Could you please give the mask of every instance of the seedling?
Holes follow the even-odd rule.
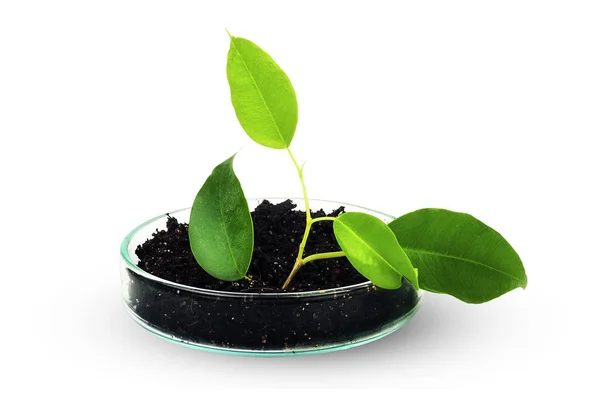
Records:
[[[375,285],[385,289],[398,289],[405,278],[415,287],[432,292],[449,294],[467,303],[480,303],[488,301],[518,287],[526,288],[527,278],[521,260],[509,243],[496,231],[470,215],[442,209],[426,208],[401,216],[388,224],[369,214],[358,212],[348,212],[335,217],[312,218],[302,170],[290,148],[298,120],[298,106],[295,91],[287,75],[267,53],[251,41],[230,35],[230,46],[227,63],[227,74],[233,107],[240,124],[251,139],[263,146],[287,152],[297,172],[302,188],[306,213],[306,228],[299,245],[298,255],[283,288],[287,288],[296,274],[305,264],[327,258],[346,257],[355,268]],[[198,192],[192,207],[189,224],[189,235],[192,252],[200,266],[216,279],[231,281],[247,278],[254,245],[253,225],[247,200],[233,168],[235,154],[216,167]],[[304,255],[311,227],[314,223],[332,223],[335,237],[342,251]]]

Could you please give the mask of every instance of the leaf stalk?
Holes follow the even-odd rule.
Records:
[[[314,223],[324,221],[333,221],[337,218],[335,217],[317,217],[319,218],[314,218],[312,219],[312,223]]]
[[[306,257],[306,258],[302,259],[302,264],[305,264],[309,262],[318,260],[323,259],[327,259],[343,257],[346,255],[343,251],[337,251],[335,252],[317,253]]]

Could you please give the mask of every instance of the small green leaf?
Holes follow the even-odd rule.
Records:
[[[356,212],[349,212],[341,215],[334,220],[333,227],[336,238],[345,255],[355,268],[375,285],[385,289],[395,289],[401,287],[403,275],[407,279],[418,289],[417,271],[412,265],[409,259],[399,244],[390,228],[383,222],[372,215]]]
[[[248,205],[239,181],[234,172],[233,167],[234,155],[215,168],[198,193],[193,204],[190,216],[189,229],[189,236],[192,253],[201,267],[213,277],[227,281],[233,281],[241,279],[246,275],[251,260],[254,244],[253,224]]]
[[[493,299],[517,287],[525,288],[527,284],[527,277],[522,263],[517,253],[501,235],[471,215],[440,209],[421,209],[395,219],[389,225],[412,262],[419,270],[419,280],[421,288],[432,292],[449,294],[468,303],[482,303]]]
[[[298,107],[295,91],[289,79],[285,73],[268,54],[254,43],[246,39],[231,36],[227,65],[227,76],[230,87],[232,103],[239,122],[250,138],[262,145],[276,149],[288,148],[294,136],[298,118]]]

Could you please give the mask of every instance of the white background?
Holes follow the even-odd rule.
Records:
[[[599,317],[599,147],[594,140],[600,133],[600,9],[597,1],[465,1],[363,2],[255,1],[195,1],[3,1],[0,6],[0,157],[2,224],[0,232],[1,363],[3,368],[0,398],[33,398],[222,398],[237,392],[244,398],[295,398],[307,391],[320,398],[347,395],[368,398],[388,392],[394,398],[540,398],[552,395],[586,399],[598,398]],[[427,294],[420,312],[406,327],[378,342],[351,350],[318,356],[266,359],[215,355],[179,347],[150,335],[130,320],[120,299],[118,247],[126,232],[152,216],[190,205],[199,187],[215,165],[241,149],[235,164],[247,196],[301,196],[300,188],[287,154],[262,148],[250,141],[239,126],[230,103],[225,68],[228,40],[225,28],[235,35],[251,39],[270,53],[287,72],[297,90],[301,117],[292,147],[299,160],[307,160],[305,172],[310,197],[346,201],[397,215],[423,207],[440,207],[471,213],[503,234],[522,256],[530,285],[482,306],[467,305],[447,296]]]

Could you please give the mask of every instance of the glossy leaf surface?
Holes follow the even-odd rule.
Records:
[[[287,75],[267,53],[258,46],[249,40],[231,36],[227,65],[227,76],[230,87],[232,103],[238,120],[251,139],[264,146],[276,149],[288,148],[294,136],[298,118],[298,107],[295,91]]]
[[[413,267],[410,260],[402,249],[390,228],[382,221],[371,215],[358,212],[348,212],[341,215],[334,220],[333,227],[336,238],[345,255],[354,267],[364,276],[377,286],[387,289],[395,289],[401,286],[403,276],[418,289],[417,271]]]
[[[527,277],[522,263],[518,255],[508,242],[497,232],[469,214],[459,213],[441,209],[428,208],[415,211],[395,219],[389,225],[404,250],[419,271],[419,282],[422,289],[439,293],[449,294],[468,303],[484,303],[518,287],[526,288]]]
[[[248,205],[239,181],[233,170],[234,155],[216,167],[207,179],[195,198],[190,216],[189,229],[190,244],[193,255],[202,268],[215,278],[228,281],[234,281],[243,278],[247,272],[251,260],[254,244],[253,225]]]

